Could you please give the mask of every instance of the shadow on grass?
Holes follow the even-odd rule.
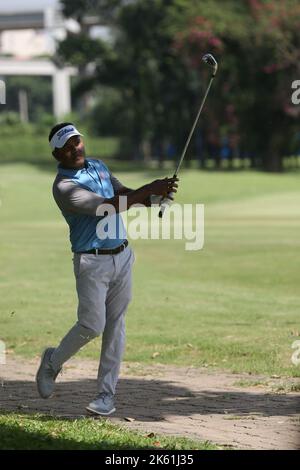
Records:
[[[151,427],[151,423],[167,421],[169,416],[186,417],[192,420],[196,430],[202,426],[201,415],[223,415],[225,419],[242,419],[256,414],[256,418],[269,417],[290,417],[295,420],[299,419],[300,407],[299,395],[295,394],[282,395],[269,393],[255,393],[237,390],[206,390],[192,391],[187,387],[178,385],[163,379],[120,378],[116,396],[116,412],[113,416],[106,419],[119,426],[122,421],[129,417],[135,421],[147,423],[146,427]],[[87,379],[74,381],[64,381],[62,376],[56,387],[56,392],[53,398],[44,401],[38,396],[35,382],[19,380],[4,381],[0,390],[0,401],[2,413],[12,413],[32,415],[32,419],[37,420],[36,414],[41,414],[40,420],[46,421],[51,419],[74,420],[92,416],[85,410],[86,406],[95,395],[96,381]],[[33,431],[22,429],[16,424],[7,424],[0,428],[0,448],[10,449],[13,441],[13,448],[24,449],[32,448],[37,449],[132,449],[128,443],[116,444],[116,440],[112,443],[109,439],[94,443],[80,442],[59,436],[51,437],[51,431],[48,435]],[[140,444],[139,449],[150,449]],[[94,418],[102,420],[102,416]]]
[[[154,448],[150,445],[145,445],[135,444],[135,445],[116,443],[116,440],[106,439],[102,439],[97,442],[84,442],[84,440],[77,440],[58,435],[52,436],[53,432],[45,430],[37,432],[22,428],[22,424],[17,422],[13,424],[1,424],[0,431],[0,449],[5,450],[112,450],[147,449]],[[26,418],[36,422],[53,425],[53,418],[48,416],[42,415],[34,416]],[[65,424],[66,418],[55,417],[55,423],[62,420]],[[1,415],[9,414],[7,411]]]
[[[5,450],[102,450],[108,450],[114,448],[109,441],[104,440],[99,443],[94,443],[80,442],[63,437],[52,437],[48,433],[35,432],[24,429],[20,429],[17,424],[15,425],[11,425],[1,424],[0,435],[0,449]],[[130,446],[124,446],[119,446],[118,449],[130,449]],[[146,448],[142,446],[137,448],[143,449]],[[40,417],[38,419],[40,420],[44,417]]]
[[[276,416],[298,416],[300,412],[300,404],[299,395],[291,394],[253,393],[242,391],[209,391],[204,390],[193,392],[188,388],[176,385],[169,381],[134,378],[119,379],[116,397],[117,412],[113,416],[121,419],[130,416],[136,420],[149,422],[165,420],[168,415],[189,416],[196,414],[204,415],[211,414],[236,414],[244,416],[254,413],[267,417]],[[59,381],[56,387],[56,392],[53,398],[44,401],[38,396],[35,383],[26,381],[5,381],[0,389],[0,401],[2,410],[26,413],[39,413],[68,418],[77,418],[90,415],[86,412],[85,407],[95,395],[96,387],[95,380]]]

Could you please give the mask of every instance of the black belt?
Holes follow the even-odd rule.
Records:
[[[86,254],[105,255],[110,255],[117,254],[123,251],[128,245],[128,240],[125,240],[119,247],[112,249],[100,249],[96,248],[88,251],[81,252],[78,254]]]

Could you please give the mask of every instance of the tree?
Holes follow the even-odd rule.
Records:
[[[117,104],[116,111],[119,123],[119,130],[126,143],[124,148],[128,148],[138,159],[143,153],[143,149],[150,145],[163,157],[162,143],[171,136],[176,143],[181,143],[187,121],[190,126],[190,109],[195,107],[195,82],[193,78],[193,71],[188,71],[174,50],[174,38],[168,22],[172,8],[178,8],[175,0],[164,0],[120,2],[115,7],[114,14],[109,17],[113,18],[114,40],[111,44],[88,38],[85,31],[75,35],[69,34],[67,39],[60,44],[58,54],[65,60],[85,68],[93,61],[95,65],[95,73],[80,83],[81,90],[95,88],[99,83],[103,86],[112,87],[119,93],[119,99],[114,100]],[[94,1],[93,9],[107,18],[106,7],[102,2]],[[78,9],[71,10],[71,3],[65,1],[69,8],[67,13],[78,17]],[[84,2],[79,2],[82,10]]]
[[[229,129],[239,135],[239,145],[257,154],[264,169],[271,171],[281,171],[283,156],[293,151],[291,144],[297,123],[295,119],[299,114],[291,104],[291,89],[292,77],[299,73],[300,39],[299,23],[300,17],[300,5],[295,0],[273,1],[249,0],[245,2],[233,2],[229,0],[222,1],[222,11],[218,7],[218,3],[212,0],[204,3],[193,2],[191,7],[186,10],[187,27],[180,30],[178,34],[181,51],[190,58],[190,65],[195,66],[203,50],[210,45],[219,47],[220,69],[222,84],[214,93],[217,100],[222,103],[222,109],[215,107],[218,111],[220,129],[220,118],[229,124]]]
[[[242,2],[223,0],[221,9],[220,2],[215,0],[134,0],[130,1],[78,0],[63,0],[65,14],[77,18],[81,26],[79,34],[70,34],[60,45],[58,53],[62,60],[80,66],[80,80],[77,90],[78,94],[95,89],[100,85],[110,98],[105,101],[106,116],[112,120],[112,128],[123,137],[123,150],[127,148],[126,157],[132,152],[138,159],[143,155],[143,149],[152,147],[152,152],[164,156],[163,143],[170,140],[179,153],[195,115],[209,77],[208,71],[201,62],[201,55],[206,52],[215,53],[220,65],[219,72],[200,124],[207,143],[211,141],[219,142],[222,137],[228,137],[231,146],[238,152],[246,152],[255,155],[263,168],[270,171],[281,171],[283,154],[292,152],[290,144],[295,129],[297,112],[290,102],[292,76],[299,71],[299,31],[300,8],[296,0],[249,0]],[[90,38],[83,17],[89,13],[96,14],[111,27],[114,36],[110,42]]]
[[[26,92],[28,103],[28,113],[29,121],[38,122],[43,114],[52,112],[52,89],[51,78],[47,77],[16,76],[6,77],[6,85],[7,105],[0,110],[0,112],[6,113],[8,111],[19,112],[19,93],[21,89]]]

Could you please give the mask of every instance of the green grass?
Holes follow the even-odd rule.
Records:
[[[252,172],[230,173],[214,173],[192,170],[182,172],[178,202],[205,203],[205,244],[203,250],[193,252],[184,250],[184,240],[140,240],[132,242],[136,253],[134,273],[134,298],[127,315],[127,338],[126,361],[202,366],[241,372],[300,376],[300,366],[294,366],[291,361],[292,350],[291,346],[299,331],[300,237],[300,201],[299,178],[296,174],[274,175]],[[52,198],[51,189],[54,174],[26,164],[8,164],[1,167],[0,196],[2,203],[0,210],[0,246],[1,268],[0,276],[1,298],[0,302],[1,336],[10,351],[28,357],[37,356],[45,345],[55,345],[75,321],[77,302],[67,227]],[[149,171],[117,174],[127,186],[137,187],[157,177],[158,171]],[[95,340],[79,352],[82,357],[99,358],[99,341]]]
[[[34,415],[16,414],[15,413],[0,415],[0,449],[11,450],[94,450],[119,450],[132,449],[136,450],[143,449],[204,450],[221,449],[207,441],[202,443],[184,438],[164,437],[153,433],[143,434],[128,430],[123,427],[114,425],[103,419],[84,418],[75,420],[56,418],[38,414]]]
[[[290,381],[294,379],[287,380],[285,377],[284,381],[280,381],[277,383],[271,380],[243,380],[237,381],[233,384],[234,386],[250,388],[248,387],[261,387],[265,389],[265,390],[269,390],[273,393],[284,393],[282,394],[291,393],[295,393],[300,392],[300,383],[294,383]]]

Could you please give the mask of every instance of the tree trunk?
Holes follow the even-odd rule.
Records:
[[[282,159],[283,161],[282,154],[281,156],[278,152],[274,152],[270,155],[267,155],[265,159],[264,160],[264,167],[265,171],[278,173],[283,171],[283,164]]]
[[[263,159],[263,166],[265,170],[269,172],[283,172],[283,148],[282,150],[283,145],[281,131],[278,130],[278,134],[274,132],[270,139],[269,144],[267,147],[266,152]]]

